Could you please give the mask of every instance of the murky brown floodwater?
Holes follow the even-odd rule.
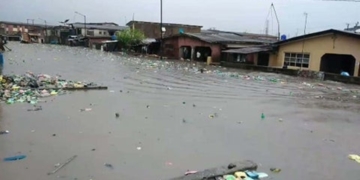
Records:
[[[0,130],[10,130],[10,134],[0,136],[0,158],[21,153],[28,155],[25,160],[10,162],[0,162],[0,180],[53,180],[63,179],[72,180],[159,179],[166,179],[181,175],[187,170],[200,170],[225,164],[234,161],[249,159],[259,164],[259,171],[268,172],[271,179],[281,180],[326,179],[358,179],[360,172],[360,164],[348,159],[347,155],[351,153],[360,154],[360,145],[358,141],[360,124],[358,87],[334,82],[321,82],[325,86],[319,86],[318,82],[278,75],[237,70],[228,70],[218,67],[209,67],[210,72],[202,74],[195,71],[204,65],[177,61],[156,61],[118,56],[93,50],[60,46],[12,43],[8,45],[14,51],[5,53],[6,62],[4,70],[5,74],[13,73],[22,74],[29,70],[37,74],[61,75],[65,79],[93,81],[108,86],[110,90],[102,91],[74,92],[64,95],[44,99],[47,103],[40,103],[44,110],[36,112],[28,112],[29,104],[0,105]],[[55,169],[54,164],[64,162],[74,155],[79,155],[76,159],[54,175],[48,176],[47,173]],[[277,84],[266,80],[254,80],[253,76],[281,79]],[[251,75],[250,79],[231,77],[228,72]],[[280,174],[269,173],[269,167],[277,167],[282,169]],[[114,170],[104,167],[104,163],[113,164]],[[92,108],[91,112],[78,112],[82,108]],[[261,120],[261,112],[265,112],[266,120]],[[212,119],[208,116],[215,113],[219,116]],[[115,118],[115,112],[120,112],[120,119]]]

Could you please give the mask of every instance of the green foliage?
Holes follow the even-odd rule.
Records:
[[[128,29],[121,31],[116,34],[118,40],[121,46],[126,50],[128,50],[130,47],[135,46],[142,43],[141,42],[145,39],[145,37],[144,33],[138,30],[134,29]]]

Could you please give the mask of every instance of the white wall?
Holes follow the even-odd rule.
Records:
[[[94,33],[94,37],[101,37],[105,36],[106,37],[110,36],[107,30],[90,29],[89,29],[86,30],[89,31],[93,31]],[[85,29],[82,28],[81,31],[81,33],[84,37],[85,35]],[[88,34],[87,34],[88,36],[90,35]]]

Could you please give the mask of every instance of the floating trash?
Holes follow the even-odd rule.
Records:
[[[59,76],[51,77],[50,75],[44,74],[35,75],[30,72],[28,72],[23,75],[6,75],[0,76],[0,99],[8,104],[21,103],[26,102],[32,104],[38,104],[39,98],[59,95],[60,94],[65,94],[65,90],[76,90],[99,89],[107,89],[107,87],[102,87],[97,85],[93,83],[89,83],[72,81],[68,81],[63,79],[59,79]]]
[[[270,168],[270,171],[276,173],[282,172],[281,171],[281,169],[279,168]]]
[[[3,131],[0,131],[0,135],[8,134],[11,133],[7,130]]]
[[[26,155],[16,155],[18,156],[13,156],[2,159],[5,161],[14,161],[21,160],[26,158]]]
[[[360,156],[355,154],[351,154],[347,157],[349,157],[349,159],[356,161],[358,163],[360,163]]]

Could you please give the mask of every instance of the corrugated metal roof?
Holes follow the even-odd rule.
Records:
[[[187,35],[192,36],[207,42],[212,43],[257,43],[259,44],[270,43],[274,42],[274,40],[264,39],[252,38],[247,36],[243,36],[232,33],[222,32],[218,32],[216,33],[184,33]]]
[[[272,47],[268,46],[264,47],[265,46],[259,47],[261,46],[251,46],[253,47],[248,47],[237,49],[235,49],[225,50],[221,52],[228,53],[244,54],[248,54],[262,52],[266,52],[272,50]]]
[[[115,31],[128,29],[129,28],[125,26],[121,26],[105,25],[94,25],[86,24],[86,28],[88,29],[92,29],[107,30],[115,30]],[[84,24],[82,23],[75,23],[71,25],[75,26],[73,27],[76,28],[84,28]]]
[[[185,24],[169,23],[162,23],[162,24],[164,27],[169,26],[174,26],[179,27],[177,26],[190,27],[197,27],[201,28],[204,26],[194,25]],[[131,21],[126,24],[126,25],[130,26],[134,23],[143,24],[157,24],[161,25],[160,24],[159,22],[155,22],[139,21]]]
[[[301,36],[297,36],[286,40],[280,41],[274,44],[280,45],[282,44],[291,42],[296,41],[302,40],[308,38],[314,37],[326,34],[336,34],[336,33],[349,36],[356,38],[360,38],[360,34],[339,30],[334,29],[330,29],[322,31],[321,31],[304,35]]]

